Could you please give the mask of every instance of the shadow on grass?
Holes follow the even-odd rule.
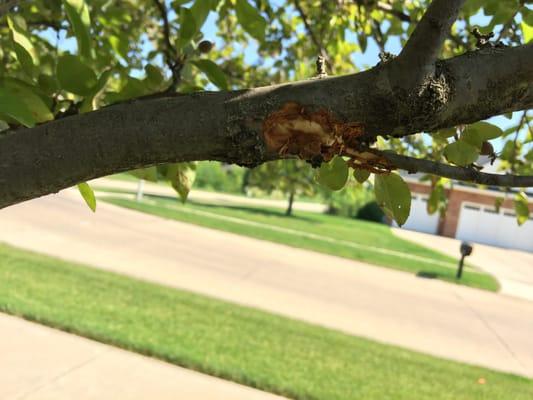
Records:
[[[437,279],[440,277],[442,277],[441,274],[435,273],[437,272],[420,271],[415,275],[418,277],[426,279]]]

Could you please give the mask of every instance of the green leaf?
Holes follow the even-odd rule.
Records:
[[[466,166],[471,164],[476,161],[479,156],[479,151],[476,147],[466,142],[462,141],[458,141],[447,145],[444,150],[444,154],[448,161],[456,165],[461,166]]]
[[[77,41],[79,54],[87,59],[91,58],[92,54],[90,30],[91,24],[89,9],[84,0],[63,0],[64,7],[69,21]]]
[[[528,196],[522,191],[515,196],[514,205],[517,218],[518,225],[523,225],[529,218]]]
[[[19,15],[8,15],[7,20],[11,33],[14,44],[15,53],[19,62],[20,62],[25,71],[29,76],[33,76],[34,66],[38,64],[38,60],[37,53],[26,30],[26,21]]]
[[[206,20],[208,16],[210,11],[216,9],[219,1],[217,0],[196,0],[190,9],[190,11],[195,21],[196,30],[199,31],[202,27]]]
[[[157,167],[153,166],[152,167],[136,169],[128,172],[137,178],[153,182],[157,182],[158,180],[158,174]]]
[[[326,163],[322,163],[317,173],[316,178],[317,182],[323,186],[335,191],[343,188],[347,182],[349,170],[348,165],[344,159],[339,156],[335,156],[330,162]]]
[[[160,88],[164,81],[164,76],[160,69],[150,64],[149,64],[145,66],[146,79],[145,77],[146,82],[152,89],[156,90]]]
[[[190,10],[186,8],[181,8],[180,13],[180,27],[178,35],[178,49],[181,49],[185,46],[190,42],[197,31],[197,28],[195,18]]]
[[[357,36],[358,42],[361,49],[362,54],[363,53],[366,51],[367,45],[367,36],[364,32],[357,34]]]
[[[226,78],[224,73],[217,64],[210,60],[206,59],[200,59],[191,61],[192,64],[197,67],[200,71],[204,73],[211,82],[221,89],[228,90],[228,86]]]
[[[46,74],[40,74],[38,77],[38,84],[39,88],[49,95],[51,96],[59,89],[57,80],[55,76],[53,76]]]
[[[149,85],[147,81],[128,76],[125,79],[126,83],[119,92],[112,92],[106,94],[106,102],[113,103],[139,97],[150,93],[150,89]]]
[[[113,72],[110,68],[101,74],[95,86],[91,89],[91,93],[85,97],[80,107],[80,112],[83,113],[95,110],[96,108],[95,100],[100,93],[101,93],[108,82],[110,77],[111,77]]]
[[[467,126],[464,132],[461,136],[461,141],[464,141],[481,150],[482,142],[497,138],[503,135],[505,133],[500,128],[492,124],[485,122],[479,122]]]
[[[93,212],[95,212],[96,208],[96,199],[93,191],[91,187],[85,182],[84,182],[77,185],[79,191],[86,203]]]
[[[441,184],[437,184],[433,189],[428,200],[426,209],[429,215],[432,215],[439,210],[440,206],[445,198],[445,193],[444,188]]]
[[[411,202],[411,194],[407,185],[400,175],[393,173],[388,174],[376,175],[374,183],[374,190],[377,202],[386,214],[391,218],[392,218],[401,226],[405,223],[410,214]]]
[[[443,141],[455,135],[457,131],[458,130],[454,127],[452,128],[448,128],[442,129],[433,134],[433,136],[440,140],[444,140]]]
[[[37,88],[16,79],[5,78],[0,81],[0,118],[5,119],[1,116],[6,116],[12,119],[17,123],[30,127],[34,126],[37,123],[52,120],[54,117],[49,108],[39,94]]]
[[[162,169],[160,168],[164,173],[165,177],[169,180],[172,186],[176,191],[179,195],[182,202],[184,203],[186,200],[189,192],[194,182],[195,177],[196,173],[196,163],[176,163],[174,164],[168,164],[162,167],[166,167]]]
[[[172,7],[178,7],[184,4],[188,3],[193,0],[173,0],[171,3]]]
[[[256,8],[249,4],[247,0],[236,0],[236,12],[237,18],[244,30],[248,33],[254,38],[261,42],[265,40],[265,34],[267,26],[267,22],[263,16],[259,12]]]
[[[123,60],[127,61],[128,57],[129,48],[129,44],[128,37],[124,34],[120,35],[110,35],[108,40],[112,48]]]
[[[360,169],[354,169],[353,174],[354,178],[360,183],[364,183],[369,177],[370,176],[370,172],[368,170]]]
[[[90,94],[97,83],[97,77],[93,70],[82,62],[79,57],[69,54],[65,54],[59,58],[56,71],[57,75],[57,78],[61,88],[69,92],[82,96],[86,96]]]
[[[516,158],[517,155],[520,154],[521,148],[520,149],[521,145],[520,142],[516,142],[513,140],[507,140],[503,147],[502,151],[500,153],[499,158],[502,160],[511,161]]]
[[[524,43],[527,44],[533,40],[533,26],[528,25],[525,21],[522,21],[521,26],[524,37]]]

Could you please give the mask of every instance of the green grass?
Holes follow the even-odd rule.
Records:
[[[293,217],[286,217],[283,210],[276,209],[194,203],[181,204],[172,198],[145,196],[144,201],[140,203],[126,198],[112,197],[104,197],[100,199],[110,203],[162,217],[252,237],[356,260],[413,273],[421,276],[434,278],[497,292],[499,285],[492,276],[469,268],[465,269],[461,281],[455,278],[457,260],[412,242],[404,240],[394,235],[388,226],[364,221],[309,212],[296,211]],[[369,247],[377,247],[398,252],[406,255],[423,257],[428,260],[415,260],[408,258],[403,258],[398,254],[384,254]],[[272,229],[268,226],[299,231],[295,232],[284,232]],[[221,216],[235,218],[240,221],[219,219]],[[321,238],[305,236],[306,234],[319,235]],[[263,225],[247,225],[242,223],[258,223]],[[449,267],[438,264],[446,263]],[[349,245],[362,246],[355,248]]]
[[[487,399],[528,400],[533,399],[533,380],[448,361],[355,337],[301,322],[179,290],[164,287],[111,273],[0,245],[0,310],[84,336],[162,359],[170,362],[257,388],[297,399],[432,400],[483,400]],[[477,383],[482,376],[487,384]]]

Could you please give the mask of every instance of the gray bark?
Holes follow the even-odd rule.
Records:
[[[203,160],[216,160],[250,166],[280,157],[266,149],[261,126],[265,118],[288,102],[297,102],[309,110],[325,109],[339,121],[364,123],[365,129],[363,140],[371,142],[378,135],[400,136],[473,122],[504,113],[533,108],[533,44],[520,47],[485,49],[435,63],[434,74],[426,80],[422,89],[418,86],[410,89],[396,85],[396,59],[361,73],[324,79],[316,79],[234,92],[208,92],[157,98],[141,99],[111,106],[90,113],[73,116],[43,124],[30,129],[19,129],[0,133],[0,208],[60,190],[76,183],[122,171],[168,162]]]

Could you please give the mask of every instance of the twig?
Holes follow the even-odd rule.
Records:
[[[406,14],[401,11],[394,9],[392,5],[391,4],[380,1],[378,1],[376,5],[377,9],[393,16],[399,19],[403,22],[408,22],[408,23],[412,22],[411,17],[407,14]]]
[[[516,129],[513,141],[513,149],[512,156],[510,161],[511,165],[511,171],[514,173],[516,170],[517,147],[517,142],[519,134],[522,128],[526,123],[527,113],[528,110],[524,110],[521,118],[519,124]]]
[[[380,53],[385,53],[385,42],[383,33],[381,29],[380,23],[374,20],[372,21],[373,29],[374,33],[375,31],[375,39],[378,46],[380,50]]]
[[[165,57],[165,61],[172,74],[172,82],[170,86],[167,90],[168,92],[176,90],[181,80],[181,71],[184,65],[184,60],[182,57],[178,57],[177,51],[172,44],[170,39],[171,35],[167,11],[164,1],[157,0],[153,0],[154,3],[159,10],[163,23],[163,38],[166,48],[164,51]]]
[[[524,176],[505,174],[484,173],[472,168],[454,166],[425,159],[419,159],[390,152],[373,149],[369,149],[368,151],[373,153],[387,160],[394,166],[400,169],[408,171],[410,173],[422,172],[452,179],[471,182],[485,185],[507,187],[533,187],[533,176]]]
[[[301,6],[299,0],[294,0],[295,7],[299,14],[310,37],[312,41],[316,46],[320,56],[324,58],[331,71],[332,69],[332,65],[329,57],[322,43],[315,34],[315,33],[310,24],[308,20],[307,16]]]
[[[520,5],[509,19],[502,27],[498,36],[496,40],[497,44],[499,42],[508,35],[508,31],[512,26],[515,18],[523,6],[522,2]]]

